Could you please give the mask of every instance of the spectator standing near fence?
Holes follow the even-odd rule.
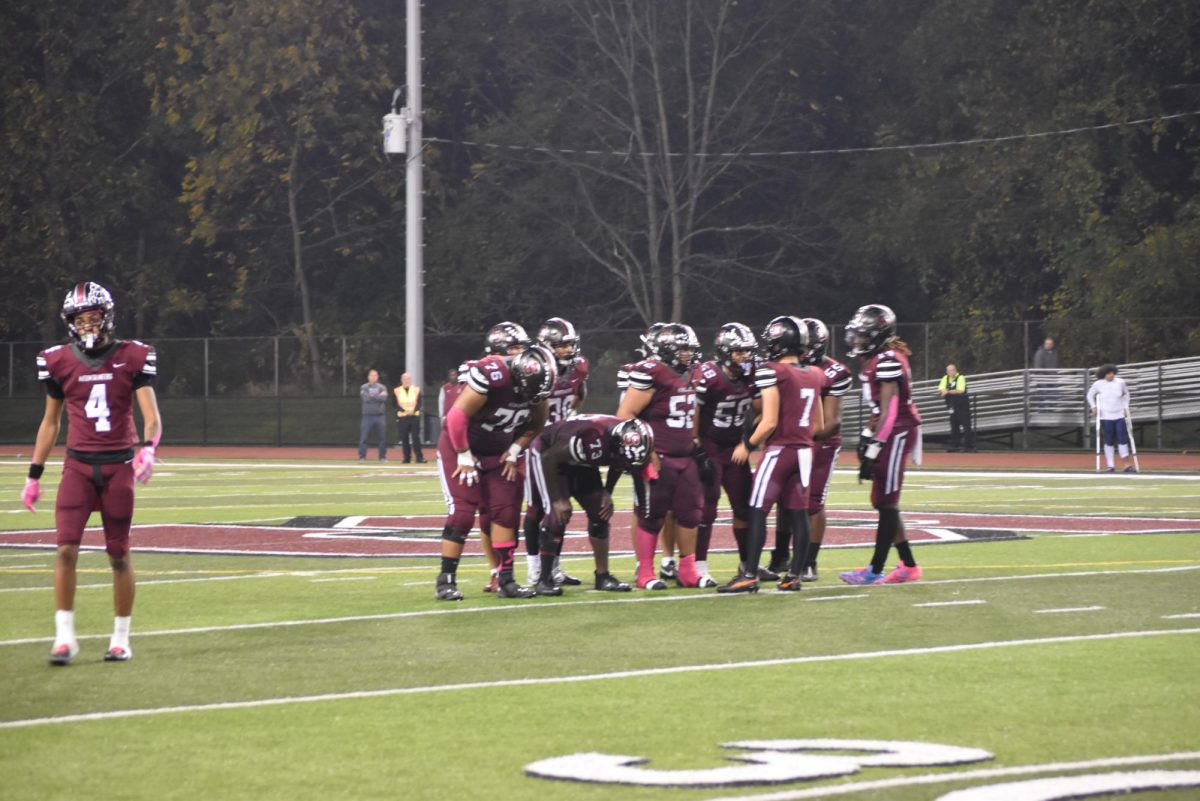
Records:
[[[379,380],[380,376],[376,369],[370,369],[367,375],[368,381],[360,386],[361,412],[360,437],[358,448],[358,457],[360,462],[365,462],[368,438],[378,429],[378,445],[379,461],[387,462],[386,406],[388,390]]]
[[[1058,354],[1055,340],[1051,337],[1045,337],[1043,344],[1034,352],[1032,368],[1036,370],[1057,370],[1059,366]],[[1038,410],[1044,410],[1053,405],[1056,394],[1053,389],[1053,379],[1044,378],[1040,380],[1035,379],[1037,387],[1036,397]]]
[[[947,451],[954,452],[964,451],[975,452],[975,438],[971,420],[970,400],[968,393],[966,376],[959,373],[955,364],[948,364],[944,375],[939,382],[938,391],[950,411],[950,445]]]
[[[397,415],[399,426],[399,445],[403,450],[403,460],[406,464],[411,463],[414,455],[417,463],[425,463],[421,442],[421,409],[422,393],[420,387],[413,385],[411,374],[403,373],[401,377],[401,384],[395,388],[394,392],[398,407]]]
[[[1097,379],[1089,389],[1086,397],[1092,416],[1098,415],[1104,443],[1104,449],[1108,472],[1114,472],[1114,444],[1122,460],[1127,461],[1123,472],[1130,473],[1136,472],[1134,466],[1128,462],[1130,455],[1128,432],[1126,422],[1130,401],[1130,395],[1126,382],[1117,375],[1118,370],[1115,365],[1109,364],[1097,369]]]

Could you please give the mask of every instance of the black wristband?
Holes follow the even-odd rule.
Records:
[[[752,434],[747,432],[743,437],[742,442],[748,451],[752,452],[756,451],[758,446],[754,445],[751,440]]]
[[[37,464],[31,463],[29,468],[28,477],[29,479],[40,480],[44,472],[45,466],[42,464]]]

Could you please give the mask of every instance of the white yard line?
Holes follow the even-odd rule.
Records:
[[[1200,618],[1200,613],[1181,613],[1183,614],[1164,615],[1162,619],[1191,619]]]
[[[950,606],[971,605],[979,605],[986,604],[988,601],[977,599],[971,600],[964,600],[937,602],[930,602],[913,604],[913,608],[946,607]]]
[[[195,712],[253,708],[308,703],[501,688],[537,686],[744,669],[954,653],[1004,648],[1190,634],[1200,634],[1198,629],[1186,629],[1112,632],[1103,634],[1076,635],[876,651],[677,666],[601,673],[394,688],[301,696],[289,696],[240,701],[132,709],[15,720],[0,722],[0,729],[26,728],[36,726]]]
[[[1057,772],[1194,760],[1200,758],[1200,751],[1165,754],[1108,758],[1082,761],[1047,763],[1000,768],[989,768],[900,777],[796,790],[737,796],[725,796],[709,799],[707,801],[795,801],[884,790],[907,786],[936,784],[966,780],[980,780],[1052,772]]]
[[[210,577],[204,577],[177,579],[137,581],[137,586],[142,587],[152,585],[163,585],[217,581],[225,581],[264,578],[276,578],[286,576],[286,573],[276,572],[265,572],[256,574]],[[53,588],[49,586],[43,587],[22,587],[0,588],[0,593],[23,592],[51,592]],[[77,585],[76,589],[112,589],[112,583],[102,583]]]
[[[825,597],[809,598],[804,599],[809,602],[827,601],[834,600],[849,600],[864,599],[868,597],[868,593],[861,593],[853,595],[829,596]]]
[[[349,581],[357,581],[374,580],[378,578],[375,576],[349,576],[349,577],[310,579],[310,583],[342,582]]]
[[[1093,606],[1068,608],[1054,608],[1034,610],[1034,614],[1045,614],[1068,613],[1100,611],[1107,607],[1097,605]]]
[[[186,635],[241,630],[249,630],[401,619],[460,614],[497,613],[552,609],[580,605],[680,602],[713,600],[731,602],[743,596],[708,593],[682,595],[637,594],[632,597],[585,600],[528,602],[474,607],[449,607],[430,610],[277,621],[144,631],[137,632],[137,637]],[[1102,575],[1160,574],[1200,570],[1200,565],[1183,567],[1045,574],[922,581],[922,585],[964,584],[1031,579],[1090,577]],[[299,571],[294,573],[265,573],[252,575],[174,580],[141,583],[175,583],[252,578],[307,577],[316,573]],[[832,596],[837,598],[850,597],[864,597],[873,592],[892,592],[902,585],[866,587],[832,585],[821,589],[830,591],[859,593],[854,596]],[[0,647],[52,642],[51,637],[0,640]],[[106,634],[78,635],[79,640],[98,639],[110,636]],[[763,598],[791,597],[795,593],[764,593]],[[34,589],[49,592],[48,588],[12,588],[8,591],[17,591]],[[433,589],[432,577],[428,582],[420,582]],[[108,587],[112,585],[99,584],[88,587]],[[810,598],[814,601],[833,598]],[[469,583],[467,579],[460,579],[459,583]]]

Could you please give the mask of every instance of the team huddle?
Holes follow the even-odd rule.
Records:
[[[849,369],[826,354],[829,332],[821,320],[781,316],[768,323],[760,338],[741,322],[722,325],[715,339],[713,360],[702,361],[697,333],[688,325],[658,322],[643,333],[636,359],[618,370],[619,405],[614,415],[582,413],[590,369],[574,325],[557,316],[540,325],[535,341],[517,323],[503,322],[488,330],[484,355],[461,366],[437,448],[438,472],[447,507],[435,597],[461,601],[456,575],[464,544],[477,525],[493,572],[486,590],[511,599],[557,594],[583,581],[564,572],[559,559],[575,503],[583,509],[595,564],[594,588],[603,592],[630,592],[633,586],[613,575],[608,562],[613,490],[624,475],[631,477],[635,502],[631,536],[637,559],[635,586],[650,591],[667,589],[668,582],[726,593],[754,593],[765,580],[788,592],[818,578],[817,558],[825,530],[824,502],[841,445],[841,398],[852,388]],[[21,500],[31,512],[39,500],[45,463],[58,437],[64,408],[69,420],[67,451],[56,500],[55,637],[49,662],[68,665],[80,651],[73,622],[77,557],[90,513],[100,511],[114,583],[114,628],[105,660],[128,661],[135,580],[128,547],[136,483],[149,481],[162,429],[154,388],[158,358],[149,344],[115,339],[112,295],[90,281],[70,290],[60,311],[71,340],[37,354],[38,377],[46,389],[46,404]],[[906,459],[920,456],[920,418],[912,400],[908,347],[895,336],[896,316],[884,305],[861,307],[845,328],[849,354],[860,359],[860,380],[873,417],[859,439],[859,480],[871,480],[871,502],[880,514],[871,564],[839,576],[850,584],[906,582],[922,576],[906,539],[898,507]],[[707,559],[722,490],[728,499],[739,557],[738,575],[721,585],[709,573]],[[528,567],[525,585],[513,576],[519,525],[524,537]],[[763,565],[769,515],[776,506],[776,543],[767,565]],[[901,563],[885,575],[885,561],[894,544]],[[134,403],[143,415],[142,437],[135,430]],[[664,555],[661,570],[654,563],[660,547]],[[752,470],[751,453],[762,451]]]
[[[818,580],[817,559],[825,531],[824,505],[841,444],[841,399],[853,386],[849,369],[826,354],[830,331],[820,319],[780,316],[769,322],[759,339],[744,323],[725,323],[715,337],[713,360],[701,361],[699,339],[690,325],[657,322],[642,335],[638,358],[618,370],[619,405],[614,415],[582,414],[590,368],[574,325],[560,317],[546,320],[532,340],[521,325],[504,321],[487,332],[483,357],[462,364],[438,445],[438,473],[448,509],[435,597],[444,601],[462,600],[456,574],[465,542],[477,524],[493,574],[485,590],[510,599],[562,594],[562,587],[583,583],[560,567],[564,535],[576,502],[584,511],[595,564],[594,589],[627,593],[633,587],[610,572],[609,546],[613,491],[623,475],[631,476],[634,499],[632,541],[637,560],[635,586],[642,590],[664,590],[672,579],[685,588],[713,588],[722,593],[755,593],[763,581],[777,581],[779,591],[799,591],[803,582]],[[911,396],[910,350],[896,335],[896,317],[886,305],[861,306],[846,326],[848,353],[860,361],[859,377],[873,416],[859,438],[859,481],[871,481],[871,501],[879,516],[874,554],[866,567],[839,575],[848,584],[900,583],[920,579],[898,507],[907,459],[920,460],[920,417]],[[722,489],[732,510],[732,528],[740,556],[738,574],[722,585],[708,573],[708,554]],[[514,565],[521,519],[528,565],[525,585],[515,580]],[[771,509],[777,508],[775,545],[768,564],[762,565]],[[885,563],[893,545],[901,563],[885,574]],[[661,547],[664,557],[660,570],[654,561]],[[750,454],[762,450],[755,468]]]

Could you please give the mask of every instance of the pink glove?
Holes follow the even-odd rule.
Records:
[[[42,494],[39,479],[27,478],[22,494],[22,501],[25,507],[31,512],[36,512],[35,504],[39,501]]]
[[[132,464],[134,472],[135,481],[140,484],[147,484],[152,476],[156,453],[156,445],[150,444],[141,448],[135,457]]]

